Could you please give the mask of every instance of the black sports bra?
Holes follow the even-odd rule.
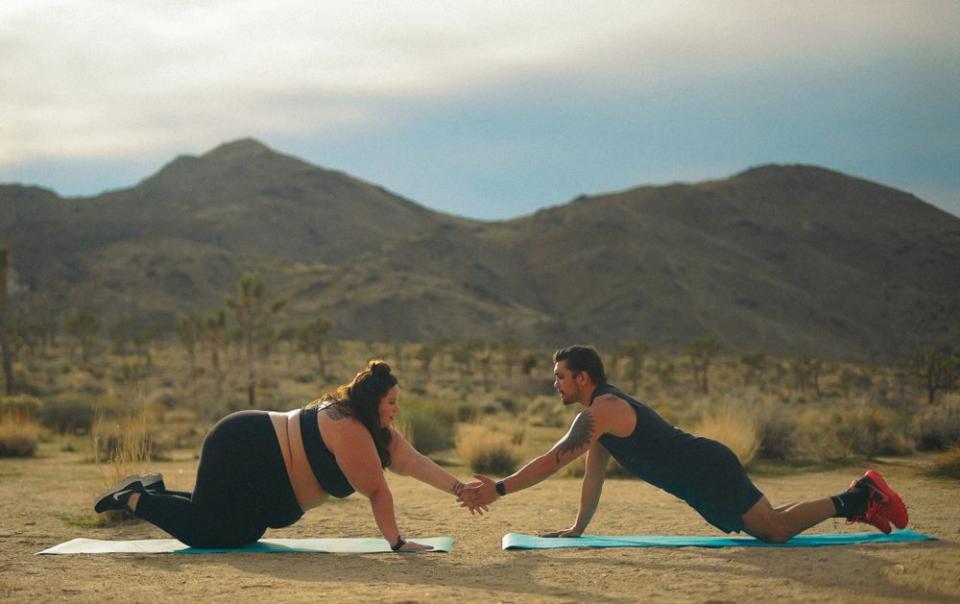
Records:
[[[307,458],[314,474],[323,489],[329,494],[338,498],[345,498],[356,491],[349,482],[337,463],[334,455],[325,444],[319,431],[318,418],[319,407],[305,408],[300,414],[300,424],[303,443]]]

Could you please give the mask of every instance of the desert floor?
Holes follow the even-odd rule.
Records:
[[[138,602],[172,599],[192,601],[381,601],[624,602],[647,601],[824,601],[839,602],[960,601],[960,483],[925,477],[923,457],[888,460],[876,465],[909,504],[912,528],[940,539],[930,543],[785,549],[629,549],[502,552],[499,539],[507,532],[531,533],[570,525],[576,512],[580,481],[556,478],[499,501],[484,518],[469,516],[448,497],[411,479],[390,476],[401,527],[407,537],[449,535],[456,539],[451,554],[395,555],[278,554],[34,556],[39,550],[76,537],[107,539],[163,538],[163,532],[142,521],[98,526],[90,508],[95,495],[108,482],[103,470],[73,454],[47,444],[33,460],[0,459],[0,600],[24,602],[56,600]],[[590,534],[719,534],[683,503],[639,481],[608,480]],[[275,537],[318,537],[377,536],[365,498],[356,496],[309,511],[297,525],[266,534]],[[775,504],[838,493],[865,469],[861,465],[823,472],[754,476],[754,480]],[[190,488],[196,463],[190,453],[154,466],[165,473],[170,488]],[[864,525],[849,526],[836,519],[813,529],[824,532],[868,530]]]

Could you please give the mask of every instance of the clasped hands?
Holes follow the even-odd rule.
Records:
[[[472,514],[477,514],[481,515],[485,512],[489,511],[488,505],[500,497],[496,491],[495,482],[489,477],[479,474],[473,474],[476,481],[466,484],[456,497],[461,507],[467,508]]]
[[[460,506],[466,508],[473,514],[482,514],[490,510],[488,506],[500,497],[496,490],[496,484],[494,480],[484,475],[474,474],[475,481],[465,485],[457,497]],[[574,526],[567,529],[546,532],[539,535],[541,537],[579,537],[583,531]]]

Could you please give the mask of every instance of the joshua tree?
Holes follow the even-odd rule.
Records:
[[[488,345],[484,345],[481,353],[479,357],[479,363],[480,367],[482,384],[485,392],[489,392],[491,388],[491,381],[493,354],[492,348]]]
[[[708,374],[710,365],[713,359],[720,351],[720,344],[715,338],[708,336],[695,339],[688,347],[688,351],[694,376],[694,381],[702,392],[707,393],[709,390]]]
[[[950,390],[960,376],[960,351],[955,352],[946,347],[931,347],[912,355],[909,365],[912,373],[923,381],[924,386],[928,394],[928,404],[934,404],[937,390]]]
[[[113,350],[115,354],[125,356],[129,350],[127,348],[132,338],[133,324],[131,320],[126,318],[118,321],[110,326],[108,331],[108,335],[113,344]]]
[[[456,363],[460,371],[461,378],[464,378],[472,372],[472,366],[474,358],[474,343],[467,342],[455,347],[451,353],[452,360]]]
[[[177,317],[175,326],[178,339],[187,353],[190,369],[188,379],[192,385],[197,374],[196,361],[196,348],[201,336],[203,325],[202,321],[197,317],[193,315],[184,315],[182,314]]]
[[[300,349],[305,352],[315,354],[317,359],[318,379],[323,380],[327,372],[325,357],[325,345],[327,340],[327,336],[332,327],[332,322],[323,317],[317,317],[302,327],[298,332],[298,344]]]
[[[822,360],[811,358],[801,358],[791,361],[790,366],[795,378],[795,386],[801,393],[805,392],[808,388],[812,387],[817,397],[820,397],[819,379],[822,366]]]
[[[429,380],[431,365],[437,355],[440,351],[440,346],[438,346],[436,342],[425,342],[420,344],[415,354],[416,359],[420,361],[422,370],[424,374],[425,379]]]
[[[538,368],[539,362],[538,357],[531,352],[527,352],[521,359],[521,370],[524,375],[530,377],[534,369]]]
[[[222,308],[211,313],[204,318],[203,323],[203,327],[210,347],[211,359],[211,366],[213,370],[215,379],[215,400],[219,401],[222,395],[224,376],[220,361],[220,354],[223,344],[223,334],[226,323],[226,311]]]
[[[264,284],[258,274],[249,272],[242,275],[238,282],[236,297],[227,299],[227,305],[234,313],[239,326],[241,342],[246,360],[248,381],[247,382],[248,404],[251,408],[255,407],[256,401],[255,391],[256,387],[256,363],[254,346],[256,337],[262,333],[270,320],[274,316],[286,305],[286,299],[278,299],[269,304],[264,301]]]
[[[512,376],[514,365],[516,363],[519,350],[519,346],[515,340],[511,338],[507,338],[501,342],[499,346],[506,377],[509,380]]]
[[[628,376],[632,383],[632,391],[637,392],[641,380],[646,357],[649,352],[649,347],[641,341],[632,341],[622,344],[619,351],[621,356],[625,357],[629,362]]]
[[[96,337],[100,329],[100,322],[98,318],[90,312],[84,311],[80,311],[67,319],[65,326],[66,333],[77,340],[81,349],[81,358],[84,363],[88,362],[95,343]]]
[[[742,355],[740,359],[741,364],[745,367],[744,381],[748,386],[754,382],[761,383],[767,366],[767,357],[763,352],[751,353]]]
[[[0,245],[0,350],[2,350],[2,360],[3,372],[5,380],[5,392],[9,395],[14,392],[14,388],[12,368],[12,353],[10,349],[7,330],[6,318],[7,285],[9,262],[8,248],[4,245]]]
[[[152,367],[151,344],[157,339],[162,331],[161,326],[157,323],[148,323],[133,330],[132,335],[132,339],[136,353],[141,359],[143,363],[148,370]]]

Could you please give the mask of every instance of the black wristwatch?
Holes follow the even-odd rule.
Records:
[[[392,545],[391,546],[391,550],[397,552],[406,542],[401,535],[398,535],[398,538],[396,543]]]
[[[495,484],[495,488],[497,492],[500,496],[505,496],[506,494],[505,486],[503,481],[501,480],[502,481],[497,481]]]

